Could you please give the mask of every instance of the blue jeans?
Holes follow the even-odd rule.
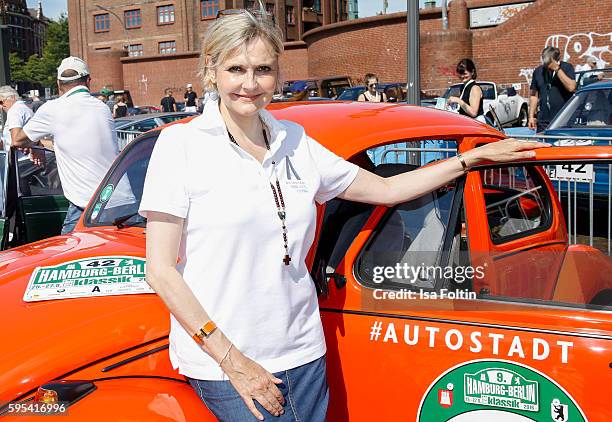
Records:
[[[73,231],[84,210],[84,209],[79,207],[75,205],[71,202],[69,202],[69,206],[62,227],[61,234],[67,234]]]
[[[277,385],[285,399],[284,414],[279,417],[272,416],[255,400],[255,405],[264,416],[266,420],[277,422],[325,422],[329,397],[326,373],[325,355],[317,360],[290,370],[283,371],[272,374],[284,382]],[[257,421],[229,381],[210,381],[193,379],[189,378],[189,382],[211,412],[217,417],[220,422],[242,422]]]

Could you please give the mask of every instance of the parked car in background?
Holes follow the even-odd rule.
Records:
[[[517,93],[513,87],[500,88],[494,82],[478,81],[477,84],[482,89],[483,95],[483,107],[485,116],[490,122],[494,122],[494,118],[491,112],[491,108],[493,107],[498,117],[501,124],[505,126],[513,124],[517,126],[527,126],[528,120],[528,100]],[[454,84],[448,88],[441,98],[446,100],[451,96],[460,96],[461,92],[462,84]]]
[[[306,82],[310,97],[336,98],[339,95],[346,89],[352,86],[352,80],[347,76],[333,76],[333,77],[301,79]],[[283,85],[283,98],[291,98],[291,85],[298,80],[291,80],[289,81],[285,81]]]
[[[156,113],[152,114],[128,116],[114,120],[115,128],[120,151],[138,135],[163,125],[191,116],[197,115],[197,113],[189,112],[168,112],[164,113]]]
[[[319,219],[308,263],[315,283],[327,349],[326,361],[330,394],[328,421],[514,422],[562,420],[572,422],[609,421],[610,407],[608,390],[612,344],[612,262],[602,252],[586,244],[571,245],[557,195],[542,165],[593,162],[612,164],[612,146],[539,148],[535,157],[518,162],[481,165],[427,195],[389,207],[351,202],[337,198],[318,206]],[[146,283],[145,219],[137,213],[150,157],[160,131],[155,129],[130,144],[105,176],[73,232],[0,253],[0,307],[3,311],[2,337],[6,339],[0,350],[0,413],[8,421],[25,420],[14,410],[45,399],[66,405],[70,421],[215,421],[185,378],[169,364],[169,311]],[[269,106],[276,118],[300,123],[308,133],[331,151],[384,177],[414,171],[418,166],[400,162],[375,165],[367,159],[368,151],[382,145],[438,139],[453,141],[460,152],[503,138],[503,134],[472,119],[424,107],[331,101],[316,103],[280,103]],[[124,180],[133,192],[133,201],[115,201],[119,182]]]
[[[143,105],[145,106],[138,106],[133,108],[131,114],[134,115],[140,115],[144,114],[157,113],[161,112],[161,107],[157,106]]]
[[[377,90],[382,93],[384,92],[387,98],[388,102],[404,102],[406,99],[406,85],[402,83],[379,83]],[[362,85],[346,88],[338,97],[334,98],[337,100],[352,101],[357,101],[360,94],[364,93],[366,91],[366,87]]]

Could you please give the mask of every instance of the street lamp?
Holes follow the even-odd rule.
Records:
[[[113,11],[101,5],[95,5],[95,7],[99,9],[107,12],[113,15],[119,22],[122,25],[124,33],[125,39],[126,44],[124,44],[124,49],[128,51],[129,41],[129,36],[126,28],[124,23],[118,15]]]

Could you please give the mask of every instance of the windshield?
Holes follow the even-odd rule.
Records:
[[[580,92],[573,96],[567,104],[553,121],[548,128],[550,130],[564,128],[593,127],[612,128],[612,87],[607,89],[587,90]]]
[[[483,93],[483,99],[488,100],[495,100],[495,89],[494,84],[477,82],[478,85],[481,89]],[[461,93],[461,90],[463,86],[462,84],[456,84],[451,86],[450,86],[442,96],[442,98],[448,99],[451,96],[460,97]]]
[[[365,91],[365,87],[356,87],[352,88],[348,88],[343,91],[337,98],[337,100],[343,100],[356,101],[360,94]]]
[[[132,226],[136,225],[144,227],[146,219],[137,214],[141,200],[145,177],[153,147],[158,134],[152,134],[153,139],[149,136],[128,146],[129,149],[104,183],[102,189],[98,192],[94,205],[88,208],[85,220],[85,226],[106,226],[113,225],[117,220],[130,216],[121,223],[126,226]]]

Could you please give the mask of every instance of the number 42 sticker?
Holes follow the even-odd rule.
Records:
[[[590,182],[594,180],[594,170],[592,164],[569,164],[558,165],[549,167],[549,175],[552,180],[565,180],[585,182]]]

